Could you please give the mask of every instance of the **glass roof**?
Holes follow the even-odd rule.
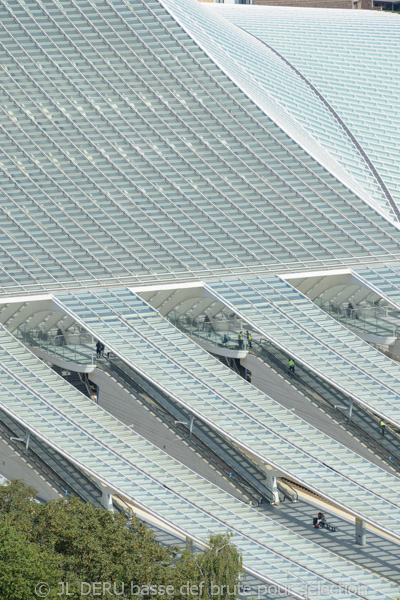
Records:
[[[246,80],[235,56],[226,54],[222,71],[219,60],[210,58],[159,2],[121,1],[73,4],[69,0],[23,3],[1,2],[3,44],[0,50],[3,71],[0,89],[2,109],[2,143],[0,147],[0,225],[3,239],[0,250],[1,290],[9,292],[59,289],[80,286],[179,280],[253,272],[382,261],[399,255],[400,232],[366,204],[364,190],[274,97],[265,93],[265,78]],[[344,153],[352,151],[325,109],[282,61],[269,51],[271,85],[277,95],[279,80],[286,81],[284,97],[292,96],[298,82],[299,104],[311,106],[322,126],[340,137]],[[173,6],[189,16],[198,35],[208,13],[193,0]],[[213,32],[227,41],[227,33],[219,26]],[[266,50],[257,42],[258,63]],[[232,77],[226,76],[228,61],[232,69]],[[255,78],[258,64],[250,65]]]
[[[380,265],[375,267],[367,267],[357,268],[353,270],[361,277],[361,279],[366,281],[368,286],[370,286],[381,296],[400,306],[400,265]]]
[[[399,528],[398,511],[400,504],[400,479],[390,475],[319,431],[233,373],[182,333],[139,297],[126,289],[58,294],[55,301],[95,337],[99,339],[115,354],[161,390],[245,450],[326,497],[346,505],[351,512],[362,513],[365,518],[389,527],[393,532]],[[389,489],[390,493],[391,502],[386,501]]]
[[[398,169],[400,115],[397,106],[398,88],[400,73],[397,57],[400,50],[400,25],[398,15],[366,10],[355,11],[323,9],[302,9],[289,7],[259,6],[244,7],[227,4],[214,4],[207,8],[213,13],[225,18],[272,48],[299,71],[318,91],[344,122],[360,144],[378,172],[395,203],[400,207],[400,177]],[[347,168],[362,185],[366,171],[337,144],[331,142],[329,133],[321,128],[317,112],[314,120],[305,114],[297,113],[304,127],[310,130],[321,143],[331,149],[337,160]],[[375,201],[379,203],[388,215],[394,212],[377,191],[369,176],[365,183]],[[292,111],[296,111],[294,104],[283,97],[281,102]]]
[[[3,408],[31,431],[111,489],[151,511],[196,539],[204,541],[210,533],[232,531],[234,543],[243,554],[244,566],[265,581],[299,593],[305,584],[316,589],[325,585],[324,595],[315,594],[316,600],[324,598],[335,600],[344,580],[348,588],[362,584],[366,599],[383,600],[396,593],[396,587],[294,533],[227,494],[160,450],[85,397],[32,354],[1,326],[0,331],[0,391]],[[352,600],[359,596],[348,592],[345,597]],[[331,591],[326,595],[327,583]]]
[[[303,364],[316,372],[372,411],[400,427],[399,387],[400,383],[400,369],[399,365],[365,342],[331,317],[288,283],[277,276],[261,276],[256,278],[239,279],[210,282],[207,286],[225,302],[229,302],[236,312],[268,339],[274,340],[290,355]]]

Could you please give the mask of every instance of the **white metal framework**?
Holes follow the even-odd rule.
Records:
[[[284,107],[348,170],[361,185],[369,190],[373,204],[389,216],[399,219],[400,183],[396,158],[400,150],[397,132],[400,124],[396,102],[399,77],[399,70],[396,57],[399,51],[400,25],[396,15],[372,11],[361,11],[357,14],[347,10],[311,9],[254,6],[246,10],[234,5],[210,5],[211,17],[218,15],[239,27],[242,36],[244,30],[264,44],[266,53],[273,53],[302,80],[303,85],[308,88],[308,95],[287,95],[279,88],[275,93]],[[321,126],[320,111],[315,110],[314,105],[319,99],[336,123],[336,127],[325,117]],[[351,153],[342,139],[346,137],[354,149]]]
[[[400,232],[396,217],[397,178],[388,151],[379,155],[382,140],[391,141],[390,124],[376,147],[367,132],[369,120],[356,131],[322,78],[302,74],[303,65],[273,38],[259,40],[193,0],[0,0],[0,411],[27,431],[26,444],[35,436],[105,486],[201,544],[209,533],[232,530],[248,572],[283,589],[289,585],[291,599],[308,597],[307,586],[365,583],[363,592],[348,592],[345,597],[384,600],[399,594],[390,583],[294,534],[240,503],[149,444],[77,392],[32,355],[11,333],[39,329],[44,338],[55,328],[79,327],[98,339],[140,375],[242,450],[400,541],[400,480],[328,438],[225,368],[164,318],[178,302],[196,317],[220,301],[282,346],[286,335],[290,352],[391,423],[398,424],[397,368],[345,332],[278,276],[313,269],[350,269],[397,301],[400,253]],[[158,313],[126,285],[147,286]],[[195,286],[207,292],[199,301]]]
[[[253,94],[255,83],[235,77],[236,84],[209,58],[158,2],[116,0],[97,2],[1,2],[1,133],[0,166],[2,170],[0,216],[2,231],[1,261],[3,290],[16,291],[108,284],[121,280],[140,283],[273,269],[285,269],[394,260],[399,256],[399,232],[370,208],[362,188],[338,165],[272,97],[268,101],[278,108],[269,110],[261,84]],[[180,8],[192,15],[197,28],[203,26],[195,0],[181,1]],[[280,64],[279,78],[287,77],[288,94],[295,94],[296,77]],[[260,50],[254,59],[261,69],[264,54]],[[229,59],[233,70],[237,60]]]
[[[304,539],[248,507],[221,490],[164,453],[83,396],[30,353],[5,329],[0,327],[0,393],[4,410],[30,431],[109,489],[162,519],[165,523],[202,544],[207,534],[232,530],[234,542],[242,552],[246,569],[261,580],[288,591],[295,597],[303,598],[307,585],[316,589],[331,589],[328,595],[319,593],[314,597],[333,599],[345,591],[345,586],[363,589],[363,597],[380,600],[396,593],[396,587]],[[360,596],[356,593],[347,593],[346,598],[354,600]]]

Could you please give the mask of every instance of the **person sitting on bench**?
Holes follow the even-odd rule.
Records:
[[[316,518],[313,519],[314,527],[317,528],[324,527],[325,525],[326,519],[325,515],[321,512],[319,512]]]

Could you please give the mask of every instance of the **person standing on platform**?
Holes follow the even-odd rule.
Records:
[[[246,334],[249,348],[251,349],[252,347],[252,334],[248,331],[246,331]]]
[[[241,330],[238,334],[238,341],[239,349],[242,349],[243,347],[243,334]]]
[[[353,318],[353,312],[354,308],[350,300],[347,306],[347,316]]]

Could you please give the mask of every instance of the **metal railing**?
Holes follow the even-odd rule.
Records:
[[[246,336],[246,331],[242,328],[240,323],[235,320],[229,320],[217,322],[215,320],[209,321],[191,319],[184,315],[177,315],[172,311],[167,316],[168,320],[175,326],[183,332],[191,337],[196,337],[215,346],[230,350],[241,351],[250,351],[250,345]],[[241,345],[239,341],[238,334],[241,330],[243,333],[243,339]]]
[[[54,334],[44,331],[39,328],[29,329],[22,325],[14,332],[16,337],[26,345],[35,347],[48,354],[56,356],[66,361],[93,366],[96,364],[96,353],[94,349],[94,342],[92,336],[82,332],[67,334],[60,333]]]
[[[314,303],[336,320],[351,329],[366,334],[376,335],[385,338],[398,338],[400,335],[400,326],[388,319],[388,314],[386,309],[382,307],[357,306],[357,308],[353,308],[345,305],[338,305],[332,302],[318,302],[318,298]]]

